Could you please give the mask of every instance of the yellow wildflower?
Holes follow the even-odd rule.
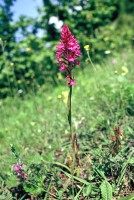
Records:
[[[32,125],[30,126],[34,126],[35,124],[36,123],[32,121],[30,124]]]
[[[123,76],[124,76],[127,74],[125,73],[120,74]]]
[[[121,68],[123,72],[124,71],[125,73],[129,73],[127,72],[129,71],[127,67],[124,66]]]
[[[63,91],[62,94],[64,97],[68,97],[68,91]]]
[[[88,51],[90,48],[90,46],[89,45],[85,45],[84,48],[84,49]]]
[[[26,50],[27,52],[31,51],[31,48],[27,47]]]
[[[17,81],[19,85],[20,84],[22,83],[22,80],[19,80]]]
[[[61,99],[63,97],[60,95],[58,95],[58,99]]]
[[[113,72],[116,74],[118,74],[118,71],[116,70]]]
[[[64,98],[63,99],[64,104],[67,104],[68,95],[68,91],[63,91],[62,94]]]
[[[13,61],[12,63],[11,61],[10,66],[13,67],[14,65]]]
[[[121,68],[123,72],[122,71],[122,76],[125,76],[129,71],[127,67],[124,66]]]
[[[107,35],[105,38],[104,36],[104,41],[108,41],[109,39],[109,37]]]

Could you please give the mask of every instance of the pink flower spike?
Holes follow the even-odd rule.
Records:
[[[56,49],[56,56],[57,62],[60,66],[59,70],[62,71],[66,71],[67,73],[66,78],[69,79],[70,79],[68,83],[69,86],[74,85],[76,85],[76,83],[71,76],[71,72],[75,67],[76,65],[80,65],[80,63],[78,59],[81,55],[80,47],[77,40],[76,39],[72,34],[67,25],[64,25],[62,28],[60,42],[57,46]]]
[[[71,78],[68,84],[70,86],[76,85],[76,82],[72,79]]]

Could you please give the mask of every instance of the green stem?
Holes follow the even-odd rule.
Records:
[[[69,107],[68,116],[68,120],[70,128],[70,133],[72,136],[72,116],[71,105],[72,91],[72,86],[70,86],[70,88],[68,100],[68,109]]]
[[[70,134],[72,138],[72,151],[73,149],[73,140],[72,125],[72,114],[71,105],[72,101],[71,103],[72,93],[72,86],[70,86],[70,89],[68,99],[68,120],[70,128]],[[72,176],[72,181],[71,179],[72,185],[72,192],[74,198],[74,183],[73,174],[71,174]],[[73,153],[73,169],[74,167],[75,159],[74,150]]]
[[[91,64],[95,71],[96,71],[96,69],[92,61],[88,51],[87,52],[88,58]]]

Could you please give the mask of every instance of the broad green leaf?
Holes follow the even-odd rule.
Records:
[[[101,191],[102,197],[103,200],[112,200],[112,188],[110,184],[110,183],[105,180],[104,180],[101,185],[100,187]]]

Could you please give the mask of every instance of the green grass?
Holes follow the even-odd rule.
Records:
[[[132,157],[132,141],[134,122],[134,89],[133,78],[134,74],[132,49],[127,49],[113,56],[108,55],[108,59],[96,65],[96,72],[88,62],[83,63],[84,69],[77,68],[75,76],[77,82],[77,86],[73,87],[72,110],[72,118],[73,129],[78,135],[79,152],[81,167],[80,171],[75,167],[79,172],[72,175],[64,166],[70,167],[69,160],[72,151],[67,116],[67,105],[66,105],[68,89],[64,80],[59,75],[59,86],[56,88],[45,90],[42,88],[35,94],[25,96],[21,98],[8,98],[4,100],[0,100],[0,146],[1,152],[0,179],[3,184],[1,188],[0,194],[6,196],[5,191],[12,187],[16,186],[18,183],[12,173],[11,165],[16,162],[11,150],[11,143],[19,154],[20,159],[25,163],[30,178],[29,183],[23,185],[24,190],[38,199],[73,199],[101,199],[105,195],[101,185],[103,182],[103,187],[112,187],[112,193],[114,197],[121,196],[128,196],[132,191],[132,167],[133,163]],[[112,142],[111,137],[115,135],[113,129],[119,125],[123,133],[122,145],[116,156],[112,156],[111,152],[112,146]],[[125,76],[122,76],[122,67],[126,67],[129,71]],[[26,197],[21,191],[19,196],[13,198],[20,199],[25,199]],[[72,176],[74,183],[72,185]],[[34,182],[36,186],[32,185]],[[63,164],[62,167],[59,163]]]

